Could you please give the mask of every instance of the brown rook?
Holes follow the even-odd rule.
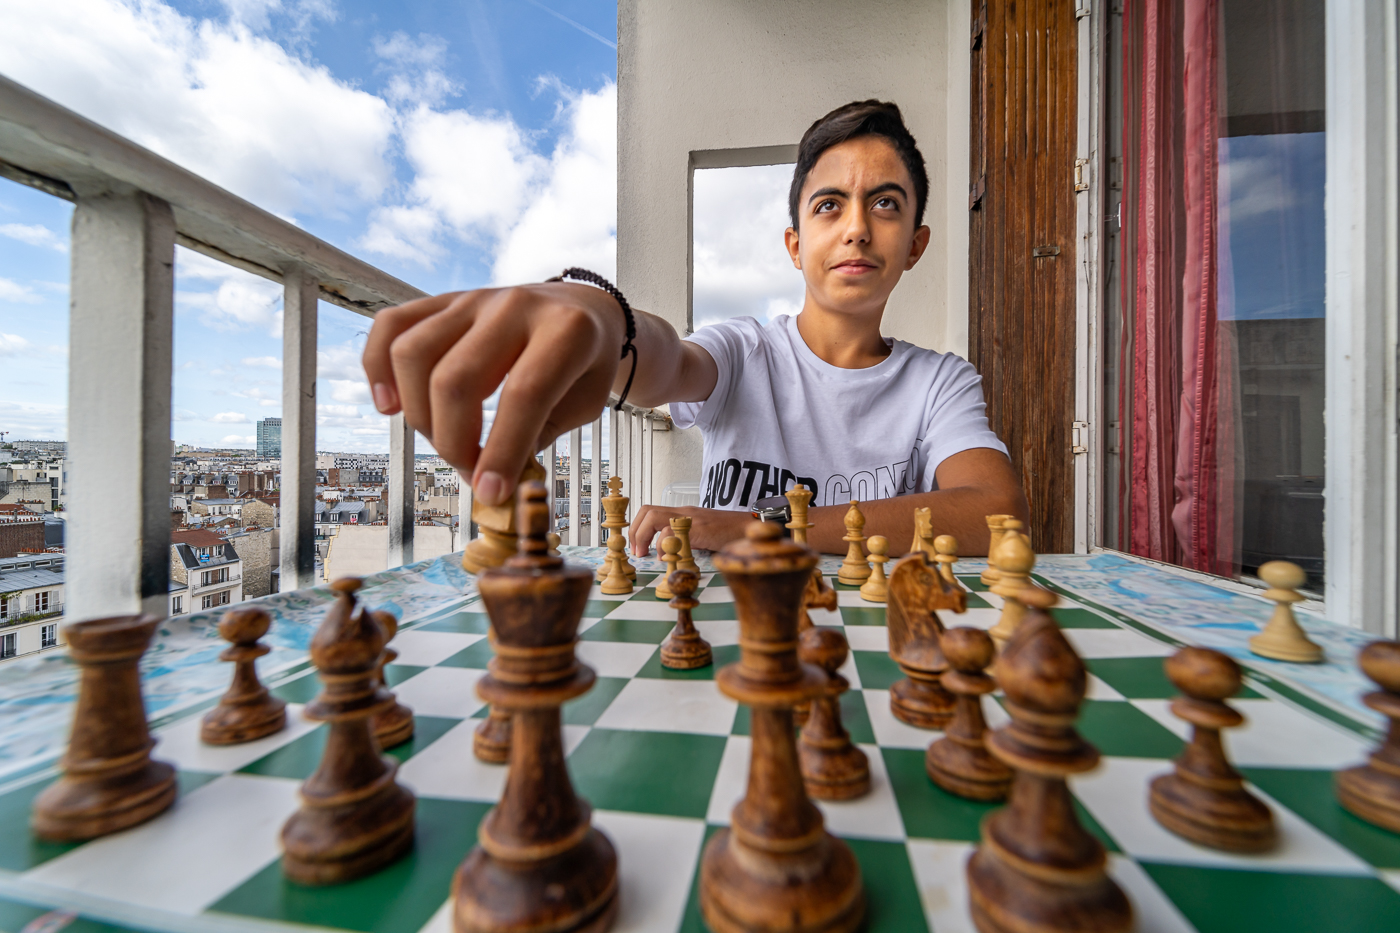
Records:
[[[819,559],[813,551],[782,538],[778,525],[755,522],[747,528],[746,539],[727,545],[713,560],[733,591],[740,628],[741,659],[717,672],[719,690],[751,709],[752,750],[746,794],[732,812],[731,827],[717,831],[705,848],[700,870],[700,905],[705,921],[715,933],[853,931],[862,924],[866,907],[859,867],[849,847],[825,831],[823,817],[804,791],[793,726],[793,705],[824,694],[827,678],[821,670],[799,662],[796,649],[799,600]]]
[[[566,565],[559,556],[549,554],[546,539],[549,509],[545,485],[533,481],[519,487],[519,526],[522,531],[518,553],[497,570],[483,574],[478,583],[488,613],[496,652],[477,688],[481,697],[511,715],[513,732],[507,781],[498,805],[485,816],[478,830],[478,843],[455,873],[453,919],[456,933],[600,933],[612,924],[618,904],[617,856],[608,838],[590,825],[591,807],[575,794],[565,765],[560,709],[564,702],[587,692],[596,680],[593,670],[577,661],[573,647],[594,576],[588,568]]]
[[[129,615],[77,622],[64,627],[71,658],[82,669],[69,746],[60,764],[64,774],[35,800],[31,823],[34,834],[51,841],[73,841],[94,838],[142,823],[167,809],[176,799],[176,778],[173,766],[149,758],[155,742],[149,734],[141,690],[138,665],[160,620],[152,616]]]
[[[201,741],[214,745],[240,744],[274,734],[286,725],[285,701],[272,696],[258,678],[255,667],[255,660],[272,650],[259,642],[271,626],[271,616],[261,608],[231,609],[223,615],[218,626],[219,634],[232,645],[220,654],[220,660],[234,663],[235,667],[231,685],[216,707],[204,716],[201,728]]]

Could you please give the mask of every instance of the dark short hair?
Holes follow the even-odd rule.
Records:
[[[792,227],[798,230],[801,191],[811,170],[824,152],[832,147],[853,139],[871,135],[885,138],[892,144],[908,171],[913,183],[915,206],[915,227],[921,226],[928,195],[928,181],[924,158],[903,120],[898,106],[893,103],[870,99],[846,104],[821,117],[808,128],[801,140],[789,195],[789,208]]]

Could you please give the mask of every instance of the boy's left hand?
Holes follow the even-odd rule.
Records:
[[[697,507],[664,507],[644,504],[638,510],[628,530],[628,538],[632,555],[639,557],[649,557],[653,541],[660,532],[663,538],[671,534],[669,519],[677,517],[688,517],[692,519],[690,542],[692,547],[707,550],[718,550],[733,540],[743,537],[746,526],[754,521],[748,512],[708,509]]]

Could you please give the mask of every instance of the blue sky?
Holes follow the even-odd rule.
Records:
[[[429,292],[544,277],[571,263],[611,274],[614,268],[616,17],[614,2],[461,0],[390,4],[336,0],[128,0],[66,0],[62,5],[0,0],[1,72]],[[181,249],[178,256],[173,439],[203,445],[251,443],[257,418],[280,414],[280,288]],[[66,419],[68,242],[72,205],[0,180],[0,427],[10,438],[62,438]],[[387,423],[370,407],[357,360],[369,320],[322,303],[320,318],[319,449],[387,451]]]

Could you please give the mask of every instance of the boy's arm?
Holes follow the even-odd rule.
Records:
[[[866,519],[864,534],[888,537],[892,556],[904,553],[914,534],[914,509],[929,506],[935,535],[950,534],[957,538],[960,556],[985,556],[990,537],[984,516],[991,514],[1010,514],[1023,521],[1028,521],[1028,507],[1014,469],[1005,454],[987,447],[958,452],[942,461],[936,471],[938,491],[860,502],[860,508]],[[713,551],[743,534],[743,527],[751,520],[749,513],[695,508],[665,508],[644,505],[637,513],[628,532],[634,554],[645,557],[655,534],[667,531],[669,518],[683,514],[692,518],[691,545]],[[809,520],[815,524],[808,532],[809,545],[820,552],[836,554],[846,553],[844,518],[849,506],[843,504],[810,509]]]
[[[377,410],[386,415],[402,412],[409,424],[426,437],[443,458],[470,476],[474,494],[486,505],[495,505],[510,496],[527,458],[566,431],[595,420],[612,391],[621,392],[631,370],[631,358],[620,360],[626,323],[619,304],[603,290],[573,283],[546,283],[505,288],[448,293],[381,310],[376,316],[362,358]],[[707,399],[717,380],[717,367],[708,353],[694,344],[683,343],[665,320],[635,309],[637,367],[628,401],[644,406]],[[484,401],[505,381],[487,443],[480,445]]]

